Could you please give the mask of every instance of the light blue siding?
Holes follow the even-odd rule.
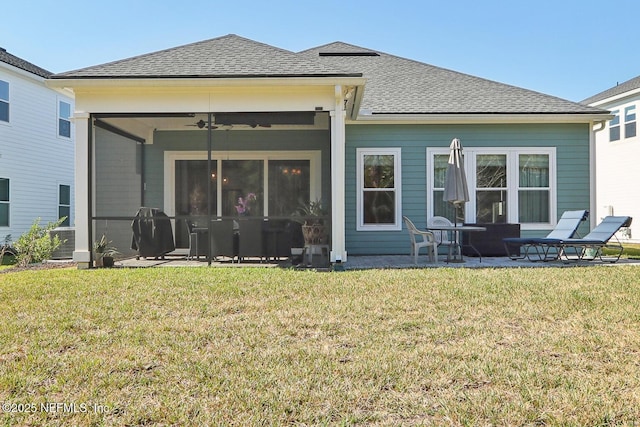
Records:
[[[402,183],[402,214],[411,217],[418,227],[424,227],[426,223],[427,202],[426,151],[427,147],[448,147],[453,138],[460,138],[465,147],[556,147],[557,177],[557,202],[558,218],[564,210],[579,209],[588,209],[590,205],[589,176],[589,126],[585,124],[516,124],[508,125],[348,125],[346,132],[346,248],[349,254],[409,254],[409,239],[406,231],[364,232],[356,230],[356,148],[401,147]],[[534,232],[522,232],[523,236],[530,235],[544,236],[550,230],[541,230]]]

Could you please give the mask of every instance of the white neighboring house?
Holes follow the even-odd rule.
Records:
[[[603,130],[596,133],[596,187],[597,221],[608,215],[627,215],[634,218],[631,227],[621,230],[618,234],[618,238],[634,242],[640,242],[640,198],[635,184],[640,181],[640,168],[638,164],[640,157],[640,131],[637,124],[637,117],[640,112],[640,75],[584,100],[581,103],[603,109],[610,110],[615,117],[607,123]]]
[[[40,218],[42,225],[66,216],[65,226],[74,225],[74,161],[75,131],[71,119],[74,108],[73,94],[65,91],[57,91],[47,87],[44,82],[52,73],[13,55],[0,47],[0,246],[9,235],[12,242],[29,229],[35,219]]]

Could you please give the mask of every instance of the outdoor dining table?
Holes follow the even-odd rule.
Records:
[[[451,258],[451,251],[447,254],[447,258],[446,262],[464,262],[464,257],[462,251],[462,247],[469,247],[479,256],[479,262],[482,262],[482,257],[480,252],[473,245],[471,239],[471,233],[467,243],[464,245],[459,237],[460,234],[486,231],[486,227],[463,225],[435,225],[429,227],[429,230],[442,231],[450,231],[454,233],[454,245],[458,250],[458,254],[457,258],[454,252],[454,258]]]

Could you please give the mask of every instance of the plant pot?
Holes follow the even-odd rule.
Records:
[[[103,267],[103,257],[101,256],[94,258],[94,267],[99,268]]]
[[[112,268],[114,265],[114,258],[111,256],[103,256],[102,259],[103,267],[108,268]]]
[[[310,245],[327,244],[327,229],[325,225],[321,224],[314,224],[310,225],[302,225],[302,231],[304,239],[306,245]]]

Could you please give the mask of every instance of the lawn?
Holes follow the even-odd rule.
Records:
[[[62,269],[1,273],[0,283],[0,425],[436,425],[634,425],[640,418],[640,268],[632,266],[518,269],[445,269],[375,270],[335,273],[249,268],[238,269],[176,268],[91,270]]]

